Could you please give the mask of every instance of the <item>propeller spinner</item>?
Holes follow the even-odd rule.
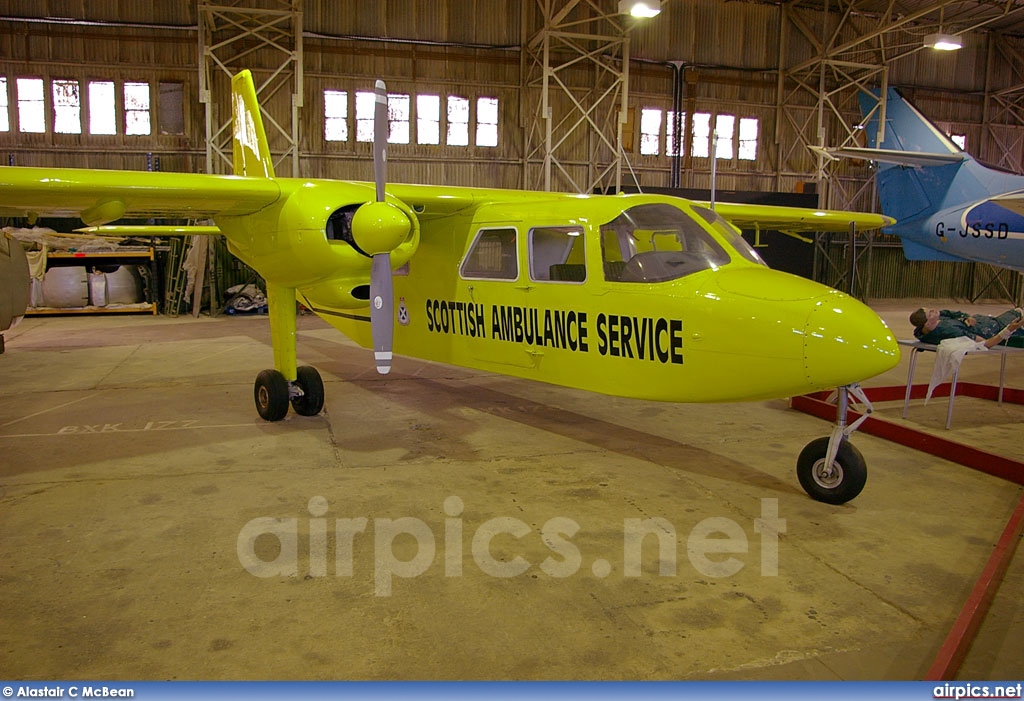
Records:
[[[377,201],[364,204],[357,209],[352,220],[352,235],[361,250],[372,257],[370,285],[370,301],[371,327],[377,371],[381,374],[388,374],[391,368],[394,315],[393,286],[390,252],[406,239],[412,227],[411,221],[401,209],[386,201],[385,187],[386,179],[388,124],[386,87],[382,80],[377,80],[375,87],[374,140],[374,173]]]

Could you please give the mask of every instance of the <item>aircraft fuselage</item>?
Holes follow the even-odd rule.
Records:
[[[558,207],[545,202],[479,207],[472,216],[451,215],[422,221],[420,245],[406,268],[397,270],[394,282],[396,304],[395,353],[615,395],[667,401],[706,402],[781,397],[847,384],[883,372],[899,360],[895,339],[874,312],[853,298],[817,283],[768,268],[745,256],[713,226],[704,226],[702,233],[718,245],[717,261],[686,272],[687,259],[668,230],[638,229],[633,254],[649,258],[667,257],[682,273],[644,274],[649,280],[616,278],[614,269],[629,266],[616,246],[609,225],[636,206],[674,207],[690,224],[702,220],[685,201],[657,196],[632,196],[628,198],[581,198],[575,205],[577,216],[566,219],[564,201]],[[299,298],[335,327],[367,348],[371,343],[368,315],[326,305],[312,290]],[[514,258],[495,263],[498,277],[466,267],[485,243],[496,257],[503,236]],[[571,279],[551,279],[552,272],[537,260],[552,252],[559,262],[554,267]],[[557,238],[564,231],[577,234],[579,240]]]

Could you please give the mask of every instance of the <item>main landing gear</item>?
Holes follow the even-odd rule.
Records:
[[[297,367],[297,376],[295,382],[289,382],[280,371],[271,369],[262,371],[257,377],[254,386],[254,399],[258,413],[264,420],[273,422],[282,420],[287,414],[289,405],[301,416],[314,416],[320,413],[324,404],[324,387],[321,376],[316,369],[310,366]]]
[[[797,475],[802,487],[815,500],[834,505],[844,504],[859,495],[865,485],[867,477],[866,463],[860,451],[849,442],[849,438],[868,417],[874,409],[858,383],[838,388],[837,423],[830,436],[818,438],[810,442],[802,451],[797,462]],[[851,424],[847,425],[847,417],[850,401],[850,394],[865,407],[864,414]]]

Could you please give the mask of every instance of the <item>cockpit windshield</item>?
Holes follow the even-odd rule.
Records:
[[[767,267],[767,265],[757,252],[742,236],[739,230],[714,211],[703,207],[694,206],[693,210],[706,221],[743,257],[752,262]]]
[[[658,282],[676,279],[703,270],[727,264],[730,260],[728,253],[696,220],[677,207],[662,202],[634,206],[600,228],[605,279],[612,282]],[[732,232],[727,237],[739,235],[723,221],[724,227]]]

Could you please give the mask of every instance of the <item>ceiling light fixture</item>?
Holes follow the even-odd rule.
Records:
[[[635,17],[646,18],[654,17],[660,13],[661,9],[661,4],[660,0],[619,0],[618,8],[620,14],[629,14]]]
[[[950,51],[957,50],[962,48],[962,42],[959,36],[942,33],[927,34],[924,41],[924,46],[935,50]]]

